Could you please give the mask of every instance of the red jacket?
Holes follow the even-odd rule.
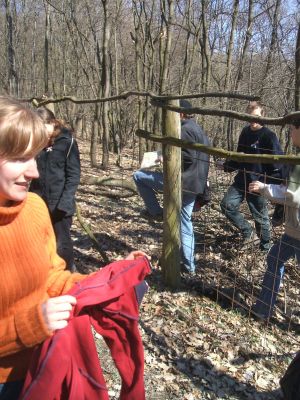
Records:
[[[109,265],[75,285],[68,293],[77,298],[77,303],[67,327],[58,331],[35,350],[30,368],[28,372],[20,399],[35,400],[96,400],[105,400],[109,399],[105,382],[100,365],[91,329],[90,324],[103,336],[110,349],[111,353],[122,379],[122,385],[120,399],[125,400],[145,400],[144,385],[144,364],[143,347],[138,328],[138,306],[136,288],[140,289],[144,279],[150,272],[150,266],[148,261],[145,257],[130,261],[117,261]]]

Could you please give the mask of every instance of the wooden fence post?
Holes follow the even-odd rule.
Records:
[[[180,223],[181,201],[181,149],[167,144],[163,144],[163,164],[164,186],[164,217],[163,238],[162,265],[165,283],[172,288],[177,288],[180,283]],[[168,136],[180,138],[181,134],[181,126],[179,113],[174,112],[167,110],[163,110],[162,121],[162,131],[164,136]],[[175,106],[179,106],[179,100],[171,100],[166,104]]]

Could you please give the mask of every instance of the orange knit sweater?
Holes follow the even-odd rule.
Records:
[[[47,208],[42,200],[35,194],[29,193],[26,200],[9,207],[0,207],[0,383],[22,379],[26,374],[33,346],[43,341],[51,334],[44,323],[41,311],[41,304],[48,298],[60,295],[68,291],[75,282],[86,277],[80,274],[72,274],[64,269],[66,263],[57,255],[55,238]]]

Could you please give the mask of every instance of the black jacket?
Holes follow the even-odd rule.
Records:
[[[238,141],[237,152],[252,154],[278,154],[282,156],[283,152],[277,137],[276,134],[266,127],[264,126],[260,129],[256,131],[251,130],[250,125],[243,128]],[[230,172],[235,170],[239,171],[236,176],[234,182],[239,185],[244,186],[246,177],[246,184],[256,180],[264,182],[266,178],[266,183],[279,183],[278,179],[282,179],[282,165],[275,163],[271,164],[253,163],[244,163],[230,160],[225,162],[224,167],[224,172]],[[247,171],[246,175],[244,171]]]
[[[73,215],[75,211],[75,195],[80,179],[80,158],[77,144],[70,131],[62,128],[62,132],[56,137],[53,145],[42,150],[37,159],[37,165],[40,177],[32,181],[30,188],[31,191],[36,193],[42,197],[48,206],[50,212],[57,210],[65,212],[67,217]]]
[[[183,149],[182,150],[182,190],[185,191],[197,194],[202,194],[204,191],[206,186],[209,168],[209,155],[192,149]],[[192,119],[185,119],[181,121],[181,139],[194,143],[197,143],[206,145],[210,145],[209,140],[200,126]]]

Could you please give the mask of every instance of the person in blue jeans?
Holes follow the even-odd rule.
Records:
[[[182,271],[190,273],[195,273],[194,248],[194,234],[192,220],[192,212],[197,194],[202,194],[206,188],[209,166],[209,155],[195,150],[182,148],[182,197],[181,220],[180,232],[181,238]],[[163,209],[156,196],[156,191],[163,191],[163,174],[157,171],[143,170],[134,171],[133,177],[139,193],[143,199],[148,215],[154,219],[162,219]],[[193,115],[180,113],[181,123],[181,139],[191,142],[209,145],[209,141],[206,135],[202,129],[196,122]],[[185,100],[180,100],[180,106],[187,109],[192,108],[191,104]]]
[[[291,172],[287,185],[281,184],[282,185],[266,184],[259,181],[254,181],[249,184],[249,191],[252,193],[258,193],[279,204],[284,204],[285,208],[285,232],[277,242],[273,245],[268,254],[267,259],[267,269],[264,276],[262,284],[262,289],[252,310],[257,315],[263,319],[267,319],[271,317],[284,273],[285,266],[285,262],[295,256],[299,265],[300,259],[300,169],[300,165],[296,165]],[[296,147],[300,148],[300,119],[295,121],[291,125],[291,136],[293,143]]]
[[[230,160],[219,166],[226,172],[238,171],[232,184],[227,191],[220,204],[222,212],[242,234],[242,243],[247,243],[253,236],[253,229],[250,223],[239,210],[242,202],[246,200],[255,223],[255,229],[257,234],[260,239],[260,250],[267,251],[270,247],[270,225],[268,213],[267,202],[265,198],[254,194],[247,191],[250,182],[259,181],[270,183],[278,181],[282,174],[281,167],[277,164],[247,163]],[[256,122],[251,122],[248,126],[244,127],[240,135],[238,142],[237,152],[252,154],[284,154],[275,133],[266,127]],[[247,108],[247,112],[251,115],[260,117],[264,115],[264,110],[262,104],[258,102],[250,102]]]

